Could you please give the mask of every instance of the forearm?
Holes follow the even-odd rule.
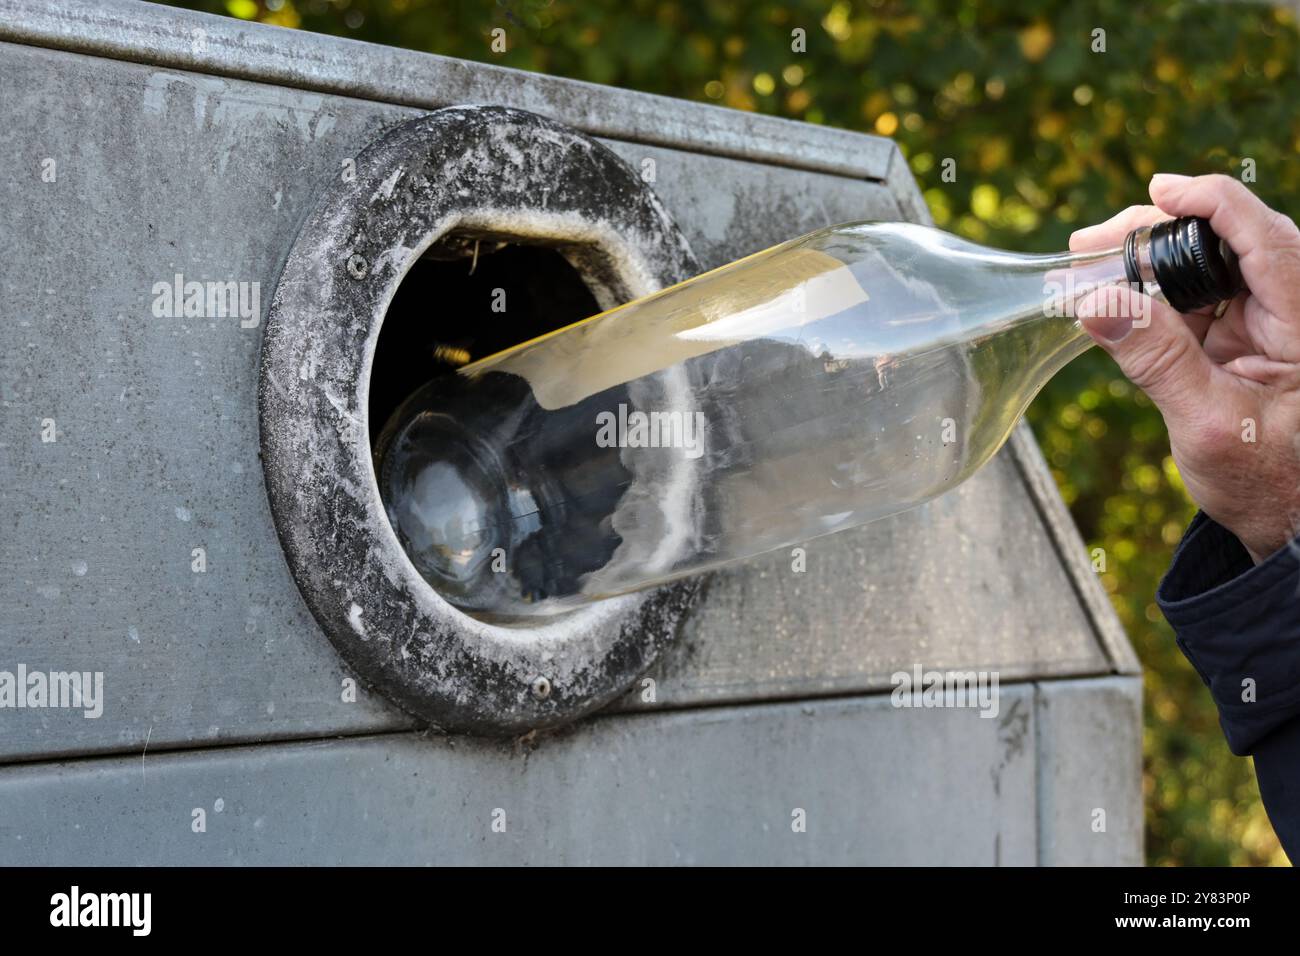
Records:
[[[1207,685],[1219,710],[1221,724],[1233,753],[1253,756],[1265,805],[1284,848],[1293,859],[1300,859],[1300,546],[1293,542],[1256,563],[1235,536],[1201,513],[1189,528],[1156,598],[1178,636],[1178,644]]]

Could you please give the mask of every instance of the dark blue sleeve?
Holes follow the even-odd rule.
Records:
[[[1209,689],[1219,711],[1220,722],[1233,754],[1253,756],[1263,802],[1284,849],[1293,861],[1300,861],[1300,541],[1293,541],[1256,566],[1237,537],[1201,512],[1191,523],[1160,586],[1156,599],[1177,636],[1178,645]]]

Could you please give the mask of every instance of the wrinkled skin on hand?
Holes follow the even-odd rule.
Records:
[[[1286,544],[1300,531],[1300,233],[1292,219],[1267,207],[1239,181],[1222,175],[1191,177],[1162,174],[1153,177],[1149,189],[1154,205],[1130,207],[1106,222],[1075,232],[1070,241],[1073,252],[1117,247],[1131,230],[1176,216],[1203,216],[1237,255],[1247,290],[1238,295],[1216,319],[1213,307],[1184,315],[1135,291],[1085,297],[1075,308],[1087,332],[1116,360],[1124,374],[1153,400],[1168,427],[1172,453],[1191,497],[1203,511],[1238,537],[1257,564]]]

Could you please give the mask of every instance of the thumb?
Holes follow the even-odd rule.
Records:
[[[1091,292],[1076,304],[1075,314],[1089,335],[1113,357],[1126,377],[1147,394],[1166,418],[1187,418],[1207,400],[1213,366],[1196,336],[1179,313],[1166,304],[1125,287],[1107,287]]]

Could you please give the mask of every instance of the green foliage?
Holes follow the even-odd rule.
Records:
[[[1285,212],[1298,186],[1300,40],[1288,14],[1256,5],[1025,0],[877,2],[682,0],[201,0],[183,5],[241,17],[892,136],[907,157],[939,225],[991,245],[1027,251],[1064,249],[1073,228],[1106,218],[1126,205],[1147,202],[1145,183],[1154,171],[1242,174],[1244,160],[1253,160],[1258,194]],[[1033,406],[1029,417],[1089,548],[1104,548],[1108,564],[1102,579],[1145,665],[1147,850],[1153,864],[1267,863],[1285,860],[1263,814],[1249,763],[1227,752],[1208,694],[1178,651],[1151,598],[1174,545],[1193,511],[1170,458],[1163,424],[1153,407],[1121,378],[1108,358],[1095,349],[1060,374]],[[506,30],[507,51],[491,51],[491,30]],[[806,31],[806,52],[791,51],[795,29]],[[955,181],[942,176],[948,158],[955,161]],[[1096,50],[1098,28],[1105,31],[1105,51]]]

